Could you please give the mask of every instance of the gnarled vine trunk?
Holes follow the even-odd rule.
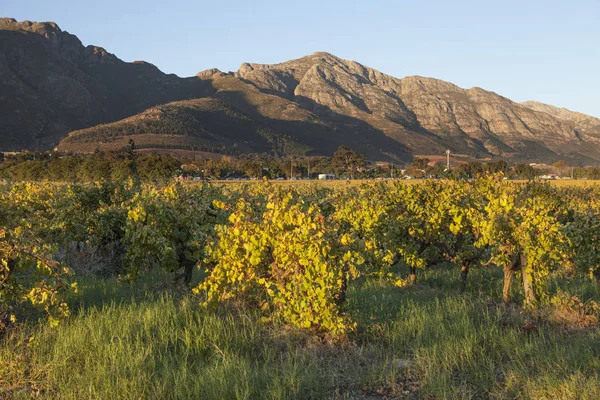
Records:
[[[507,305],[510,301],[510,289],[511,285],[514,275],[515,271],[513,271],[510,267],[506,267],[505,269],[504,267],[504,275],[503,296],[503,302]]]
[[[460,293],[464,293],[465,289],[466,289],[467,279],[470,267],[469,263],[467,261],[461,268],[461,274],[460,281],[461,285],[460,289]]]
[[[412,266],[410,266],[410,276],[409,280],[412,285],[416,284],[417,280],[416,273],[416,267]]]
[[[342,269],[342,282],[341,284],[340,291],[337,296],[336,300],[336,304],[340,305],[345,302],[346,298],[347,287],[348,281],[348,273],[349,269],[348,265],[344,265]]]
[[[184,281],[185,285],[190,285],[192,281],[193,270],[196,264],[195,262],[191,262],[188,260],[184,265]]]
[[[521,262],[520,253],[514,257],[510,265],[504,268],[504,273],[503,296],[503,302],[507,305],[510,301],[510,288],[515,274]]]
[[[530,304],[535,302],[536,298],[535,299],[535,294],[533,288],[533,281],[531,275],[527,271],[527,260],[525,255],[521,254],[520,260],[521,268],[522,278],[526,304]]]
[[[183,272],[179,274],[174,277],[174,282],[177,282],[183,279],[183,283],[187,286],[191,285],[192,280],[194,267],[197,265],[197,262],[188,259],[183,255],[179,257],[179,263],[183,268]]]

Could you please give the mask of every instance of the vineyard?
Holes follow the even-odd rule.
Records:
[[[286,185],[258,182],[212,185],[207,183],[152,185],[137,182],[76,184],[16,183],[0,187],[0,398],[351,398],[600,398],[600,186],[558,186],[537,182],[511,182],[492,175],[469,181],[425,181],[414,184],[390,181],[329,185],[304,182]]]

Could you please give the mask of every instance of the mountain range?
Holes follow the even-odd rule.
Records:
[[[148,62],[127,63],[100,47],[82,45],[78,38],[50,22],[39,23],[0,18],[0,150],[39,149],[57,148],[62,151],[85,152],[123,147],[132,137],[138,148],[200,151],[220,154],[259,153],[330,155],[342,144],[363,153],[371,160],[409,160],[415,155],[442,154],[447,150],[473,158],[499,158],[547,162],[562,159],[591,163],[600,162],[600,119],[536,102],[517,103],[496,93],[479,88],[464,89],[446,81],[417,76],[399,79],[363,65],[322,52],[274,65],[243,63],[235,73],[210,69],[186,78],[165,74]]]

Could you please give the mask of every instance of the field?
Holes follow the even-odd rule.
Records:
[[[348,186],[358,186],[375,182],[396,182],[400,181],[405,184],[417,184],[427,182],[427,180],[420,179],[400,180],[397,179],[393,180],[366,180],[357,179],[353,180],[312,180],[308,181],[304,180],[283,180],[279,181],[275,180],[270,181],[270,183],[278,185],[293,185],[300,186],[308,184],[317,185],[323,187],[334,188]],[[549,180],[544,182],[557,187],[587,187],[600,186],[600,180],[595,180],[559,179],[561,180]],[[224,180],[215,180],[212,182],[216,184],[237,185],[241,183],[248,183],[248,181]],[[511,182],[518,183],[526,183],[529,181],[523,180],[511,180]]]
[[[395,398],[600,399],[600,255],[596,249],[600,233],[600,191],[598,187],[508,182],[492,177],[471,182],[420,182],[416,185],[393,182],[307,184],[301,181],[278,183],[149,186],[132,183],[71,185],[17,184],[0,188],[1,243],[0,292],[3,309],[0,352],[0,398],[121,399],[257,399],[390,399]]]

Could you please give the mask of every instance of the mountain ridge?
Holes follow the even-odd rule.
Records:
[[[118,120],[136,114],[154,105],[208,94],[206,88],[200,87],[201,81],[192,81],[163,73],[154,65],[141,61],[126,63],[102,47],[90,45],[84,46],[76,36],[62,30],[53,22],[17,21],[11,18],[0,18],[0,111],[0,146],[3,150],[38,149],[49,149],[72,130]]]
[[[519,140],[526,139],[537,140],[539,136],[545,134],[549,125],[553,125],[553,135],[563,136],[548,150],[555,151],[569,144],[564,139],[579,142],[578,134],[567,124],[548,118],[548,114],[532,110],[495,93],[477,87],[463,89],[452,83],[433,78],[411,76],[399,79],[350,60],[344,60],[327,53],[320,52],[304,57],[273,65],[243,63],[235,75],[251,83],[264,92],[277,94],[287,98],[298,98],[297,102],[312,105],[312,111],[317,111],[319,106],[350,116],[360,116],[391,136],[412,143],[414,151],[423,151],[422,146],[427,145],[426,135],[415,141],[410,134],[423,129],[436,136],[437,147],[450,147],[462,152],[469,150],[495,154],[518,152]],[[494,114],[494,104],[500,104],[504,108]],[[515,137],[515,130],[521,137]],[[347,79],[340,79],[345,74]],[[507,109],[512,116],[507,115]]]
[[[173,143],[193,143],[200,147],[225,148],[229,151],[256,151],[279,152],[285,148],[312,154],[330,154],[340,145],[348,145],[376,160],[407,160],[418,154],[442,154],[446,149],[474,157],[499,157],[518,160],[550,161],[564,158],[586,162],[600,161],[600,120],[584,114],[564,111],[539,103],[518,103],[496,93],[477,87],[466,89],[439,79],[415,75],[397,78],[351,60],[345,60],[327,52],[320,52],[275,64],[242,63],[236,72],[223,72],[213,67],[186,79],[164,73],[152,64],[141,61],[126,63],[100,46],[83,46],[76,36],[62,30],[54,23],[40,23],[3,18],[0,22],[0,146],[4,149],[43,149],[58,145],[59,150],[103,149],[120,144],[127,138],[143,134],[149,147],[153,136],[162,146],[177,125],[182,127]],[[259,132],[270,132],[265,138]]]
[[[589,134],[594,136],[600,138],[600,118],[563,108],[535,101],[527,101],[520,103],[527,107],[537,111],[544,112],[554,117],[564,121],[572,125],[579,131],[585,134]]]

